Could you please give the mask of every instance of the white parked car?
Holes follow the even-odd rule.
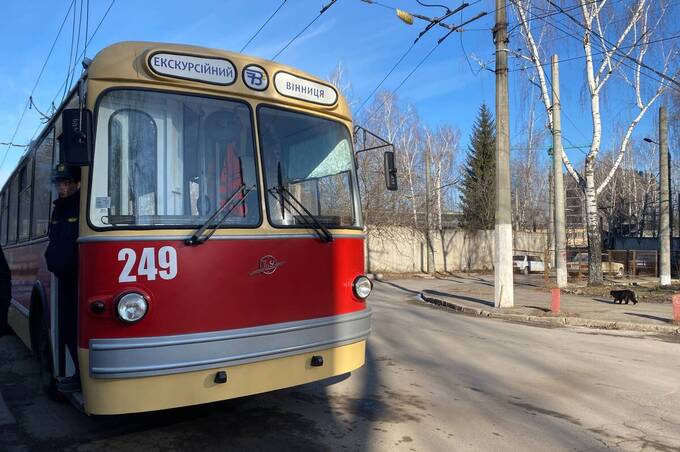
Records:
[[[513,270],[521,272],[526,275],[532,272],[544,272],[545,268],[543,260],[539,256],[523,255],[513,255]]]

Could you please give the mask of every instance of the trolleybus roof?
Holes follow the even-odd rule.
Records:
[[[349,120],[351,115],[346,100],[330,83],[299,70],[272,61],[228,51],[185,45],[148,42],[121,42],[102,49],[93,60],[87,70],[87,78],[93,81],[138,83],[187,90],[195,90],[228,94],[296,106],[328,113]],[[263,72],[266,87],[254,87],[247,82],[254,76],[261,77]]]

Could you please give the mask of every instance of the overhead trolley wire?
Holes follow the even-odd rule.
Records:
[[[545,0],[551,5],[556,8],[579,26],[596,37],[600,39],[607,44],[613,47],[613,52],[617,53],[620,56],[631,61],[644,68],[654,73],[661,78],[670,82],[680,88],[680,82],[658,70],[648,65],[642,61],[639,61],[627,54],[620,51],[617,46],[606,38],[583,24],[566,11],[556,4],[551,0]]]
[[[661,38],[655,40],[651,40],[646,44],[652,44],[676,39],[680,39],[680,33],[675,35]],[[584,54],[579,56],[571,57],[560,59],[560,63],[568,62],[585,59],[586,57]],[[619,49],[628,49],[639,46],[639,44],[631,44],[633,45],[623,46],[619,47]],[[594,56],[601,55],[608,52],[599,50],[591,53]],[[523,71],[529,68],[527,67],[522,67],[508,71],[511,72]],[[549,62],[545,63],[540,63],[537,65],[544,67],[548,67],[552,64]],[[652,79],[656,81],[660,81],[662,80],[656,79]]]
[[[273,61],[283,52],[298,38],[322,16],[327,10],[337,2],[337,0],[331,0],[329,3],[322,7],[322,8],[316,17],[310,22],[298,33],[292,38],[288,42],[281,50],[274,55],[271,59]]]
[[[467,3],[463,3],[452,11],[447,9],[447,13],[441,17],[434,20],[424,29],[414,41],[401,56],[378,84],[362,102],[356,112],[358,114],[363,109],[366,104],[405,58],[411,51],[422,36],[426,33],[434,26],[440,23],[444,19],[455,13],[460,11],[470,5]]]
[[[56,36],[45,59],[30,93],[15,129],[10,139],[9,144],[13,143],[27,111],[30,105],[30,99],[33,95],[40,81],[49,60],[51,56],[72,8],[76,0],[72,0],[59,28]],[[7,145],[2,158],[0,161],[0,169],[2,168],[8,155],[9,150],[11,146]]]
[[[242,53],[261,31],[271,20],[281,9],[285,4],[288,0],[283,0],[281,4],[278,7],[266,20],[260,27],[250,38],[243,46],[238,53]]]
[[[92,34],[88,39],[86,36],[86,43],[85,48],[76,59],[76,61],[82,58],[85,54],[86,49],[91,43],[110,11],[114,5],[116,0],[111,0],[111,1],[107,9],[100,19]],[[54,103],[59,95],[59,93],[66,85],[71,75],[76,69],[77,65],[74,65],[67,74],[67,78],[63,81],[58,90],[57,93],[52,100],[52,103]]]
[[[533,15],[547,24],[563,33],[567,36],[575,39],[580,43],[582,43],[582,39],[578,36],[569,32],[547,20],[535,15],[534,13],[524,8],[529,14]],[[644,71],[640,71],[640,74],[656,82],[679,91],[677,88],[664,84],[663,81]],[[601,51],[594,54],[603,54],[611,51],[599,46],[600,45],[595,39],[592,44],[596,50]],[[619,64],[629,69],[635,69],[621,60],[613,59]],[[586,58],[585,56],[575,57],[574,59]],[[628,47],[637,47],[638,43]],[[566,59],[563,61],[569,61],[572,59]],[[542,67],[548,64],[541,64]],[[524,68],[519,70],[525,70]],[[513,70],[512,72],[517,70]]]
[[[455,29],[450,31],[437,41],[437,43],[416,65],[401,81],[391,92],[392,97],[404,84],[433,53],[441,44],[441,43],[455,31]],[[366,123],[372,119],[382,108],[386,104],[390,97],[386,97],[384,101],[373,112],[365,121]],[[460,24],[455,28],[459,28],[480,18],[488,14],[487,12],[482,12],[472,18]]]
[[[100,19],[96,27],[91,36],[88,39],[87,32],[84,36],[85,42],[83,50],[77,57],[75,61],[77,61],[85,56],[87,48],[94,38],[103,22],[106,19],[116,0],[112,0],[107,9]],[[67,74],[67,78],[62,83],[58,89],[54,97],[52,98],[51,103],[53,109],[58,96],[66,86],[68,94],[68,87],[67,83],[70,79],[71,74],[75,71],[77,64],[74,63]],[[32,135],[31,141],[38,134],[44,125],[40,123]],[[89,17],[89,0],[87,0],[87,14]],[[88,29],[88,24],[89,20],[86,16],[86,32]],[[60,103],[60,105],[63,101],[63,96]],[[0,168],[2,167],[0,163]]]

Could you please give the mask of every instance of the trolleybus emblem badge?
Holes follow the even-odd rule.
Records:
[[[254,90],[260,91],[264,91],[268,86],[268,79],[266,71],[262,67],[252,64],[247,66],[243,70],[243,80],[246,85],[250,88]]]
[[[261,274],[269,275],[274,273],[278,267],[282,266],[285,262],[278,261],[273,255],[267,255],[260,258],[259,263],[259,268],[256,270],[250,273],[251,276]]]

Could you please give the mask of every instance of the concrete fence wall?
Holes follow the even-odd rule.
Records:
[[[427,252],[425,238],[422,232],[406,227],[385,227],[375,228],[369,226],[365,249],[367,272],[413,273],[427,271]],[[455,271],[493,270],[494,231],[481,230],[472,232],[459,229],[449,229],[440,234],[438,230],[431,233],[433,242],[436,271]],[[542,256],[546,247],[546,233],[513,232],[514,249],[535,253]]]

